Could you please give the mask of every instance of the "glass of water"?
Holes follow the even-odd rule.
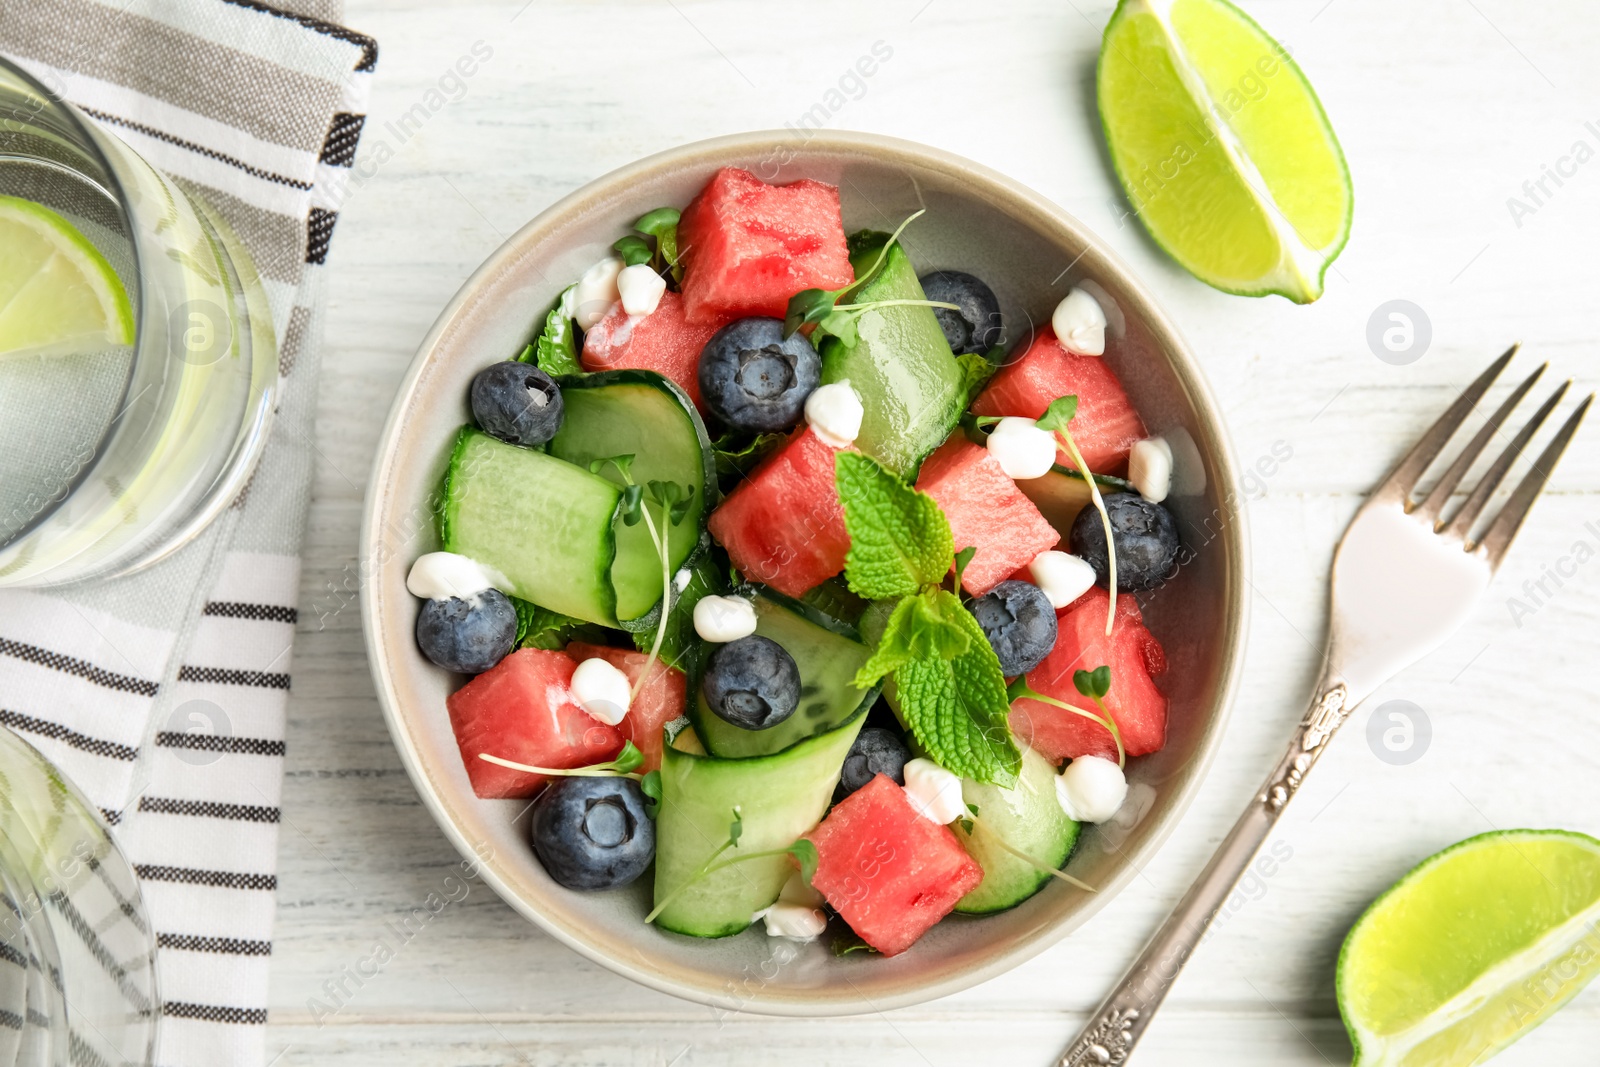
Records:
[[[31,1067],[74,1067],[81,1064],[147,1065],[152,1062],[159,1009],[154,963],[154,941],[141,901],[137,879],[90,804],[44,757],[10,730],[0,726],[0,1063]]]
[[[114,137],[101,131],[30,74],[0,58],[0,587],[54,585],[127,573],[161,559],[193,538],[240,494],[264,446],[277,390],[277,356],[270,308],[250,256],[222,219]],[[74,321],[96,321],[96,305],[59,278],[89,276],[112,328],[75,332]]]

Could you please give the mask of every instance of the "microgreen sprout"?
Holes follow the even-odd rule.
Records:
[[[1099,485],[1086,463],[1068,428],[1068,424],[1077,411],[1078,399],[1074,394],[1053,400],[1043,415],[1035,422],[1038,427],[1055,434],[1061,440],[1089,487],[1093,504],[1100,515],[1106,538],[1109,575],[1108,589],[1109,599],[1105,632],[1108,637],[1113,633],[1118,592],[1116,547],[1111,522]]]
[[[630,234],[614,242],[613,247],[626,266],[631,266],[649,263],[653,256],[653,252],[648,243],[641,238]]]
[[[661,774],[658,768],[645,773],[640,780],[640,788],[644,795],[652,802],[646,810],[648,815],[654,820],[659,814],[662,798]]]
[[[956,553],[954,559],[954,586],[958,593],[961,588],[962,578],[965,570],[977,551],[976,546],[967,546]]]
[[[655,254],[653,264],[659,273],[663,268],[670,269],[673,282],[681,282],[683,272],[677,245],[677,230],[681,215],[677,209],[666,207],[656,209],[639,218],[634,224],[635,230],[655,239]]]
[[[1008,698],[1013,704],[1020,699],[1032,699],[1068,711],[1095,722],[1105,728],[1112,736],[1116,745],[1119,767],[1125,767],[1126,755],[1119,727],[1106,710],[1101,699],[1109,687],[1110,674],[1109,667],[1102,667],[1093,672],[1081,671],[1077,674],[1093,677],[1103,670],[1106,686],[1097,697],[1089,694],[1100,710],[1100,714],[1069,704],[1035,690],[1029,685],[1026,675],[1017,676],[1007,689]]]
[[[787,855],[796,862],[805,881],[809,884],[817,868],[819,857],[816,847],[811,841],[801,838],[785,848],[758,851],[732,857],[718,862],[719,858],[730,849],[737,849],[743,830],[742,816],[739,808],[735,807],[727,838],[690,877],[660,900],[644,920],[649,925],[683,892],[698,882],[720,871],[749,860]]]
[[[624,777],[641,782],[646,776],[636,773],[644,758],[640,750],[630,741],[626,741],[622,750],[615,758],[607,762],[569,769],[546,768],[527,765],[485,753],[480,753],[479,758],[487,762],[513,770],[550,776],[583,777]]]

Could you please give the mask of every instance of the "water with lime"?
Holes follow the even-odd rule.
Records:
[[[222,219],[204,201],[150,166],[124,143],[99,129],[23,70],[0,60],[0,586],[59,584],[122,573],[147,565],[184,545],[238,497],[264,444],[277,382],[277,358],[269,305],[249,255]]]

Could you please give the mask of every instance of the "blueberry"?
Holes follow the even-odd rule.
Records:
[[[940,308],[933,309],[949,345],[955,354],[982,353],[1003,342],[1004,333],[999,302],[988,285],[973,275],[958,271],[936,271],[921,277],[920,281],[927,300],[957,304],[959,311]]]
[[[549,875],[561,885],[578,890],[603,890],[627,885],[639,877],[651,864],[655,850],[654,826],[647,813],[645,799],[638,782],[619,776],[591,777],[559,777],[533,804],[530,833],[533,849]]]
[[[419,647],[432,662],[450,671],[473,674],[489,670],[511,651],[517,633],[517,614],[509,599],[497,590],[489,589],[468,600],[456,597],[426,601],[417,620],[416,635]]]
[[[904,765],[912,756],[900,735],[888,729],[869,726],[861,730],[845,759],[834,797],[835,803],[864,786],[880,773],[888,776],[898,784],[904,785]]]
[[[1022,580],[1007,580],[971,603],[971,611],[983,629],[1000,662],[1003,674],[1009,677],[1024,674],[1036,667],[1054,647],[1058,629],[1055,611],[1046,595],[1037,585]]]
[[[701,686],[702,693],[712,711],[730,724],[749,730],[763,730],[777,725],[792,715],[800,700],[800,675],[794,659],[781,645],[764,636],[752,635],[716,647],[709,660]]]
[[[535,365],[514,361],[492,364],[475,376],[470,389],[470,401],[474,417],[483,431],[511,444],[534,446],[548,442],[561,427],[564,411],[562,395],[556,383]]]
[[[712,414],[735,431],[766,432],[787,429],[799,422],[807,398],[820,382],[820,359],[808,339],[797,332],[786,340],[782,336],[783,322],[775,318],[756,317],[738,320],[720,329],[702,349],[697,371],[702,397]]]
[[[1123,590],[1146,590],[1158,587],[1173,573],[1181,544],[1175,520],[1166,508],[1135,493],[1117,493],[1104,498],[1116,546],[1118,589]],[[1069,533],[1073,552],[1089,562],[1097,574],[1097,584],[1109,589],[1109,565],[1104,527],[1099,512],[1089,504],[1076,517]]]

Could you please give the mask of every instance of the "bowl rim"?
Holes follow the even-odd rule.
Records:
[[[1249,530],[1237,459],[1222,411],[1190,347],[1137,275],[1084,223],[1043,195],[989,167],[943,149],[887,135],[849,131],[756,130],[694,141],[646,156],[597,177],[557,200],[507,238],[462,284],[422,339],[397,389],[380,436],[365,495],[358,558],[359,584],[369,591],[383,562],[373,550],[382,540],[381,514],[391,495],[397,442],[419,382],[437,347],[485,283],[521,259],[574,210],[642,178],[718,156],[780,146],[798,153],[851,153],[919,169],[940,171],[999,195],[1073,233],[1136,300],[1124,314],[1136,315],[1159,343],[1177,380],[1192,400],[1216,472],[1216,499],[1234,502],[1222,540],[1224,587],[1234,606],[1219,636],[1224,648],[1213,710],[1190,765],[1193,769],[1121,870],[1085,905],[1010,949],[940,981],[910,982],[895,995],[834,997],[812,1004],[804,992],[731,996],[721,989],[672,980],[636,962],[601,953],[580,936],[544,916],[535,904],[511,889],[496,857],[481,857],[430,782],[418,747],[405,726],[383,642],[376,598],[368,592],[360,597],[364,646],[386,726],[418,797],[448,840],[502,900],[557,941],[611,971],[654,990],[730,1012],[813,1018],[869,1013],[919,1004],[965,990],[1006,972],[1040,954],[1083,925],[1123,889],[1165,843],[1191,805],[1218,752],[1240,685],[1251,612]]]

